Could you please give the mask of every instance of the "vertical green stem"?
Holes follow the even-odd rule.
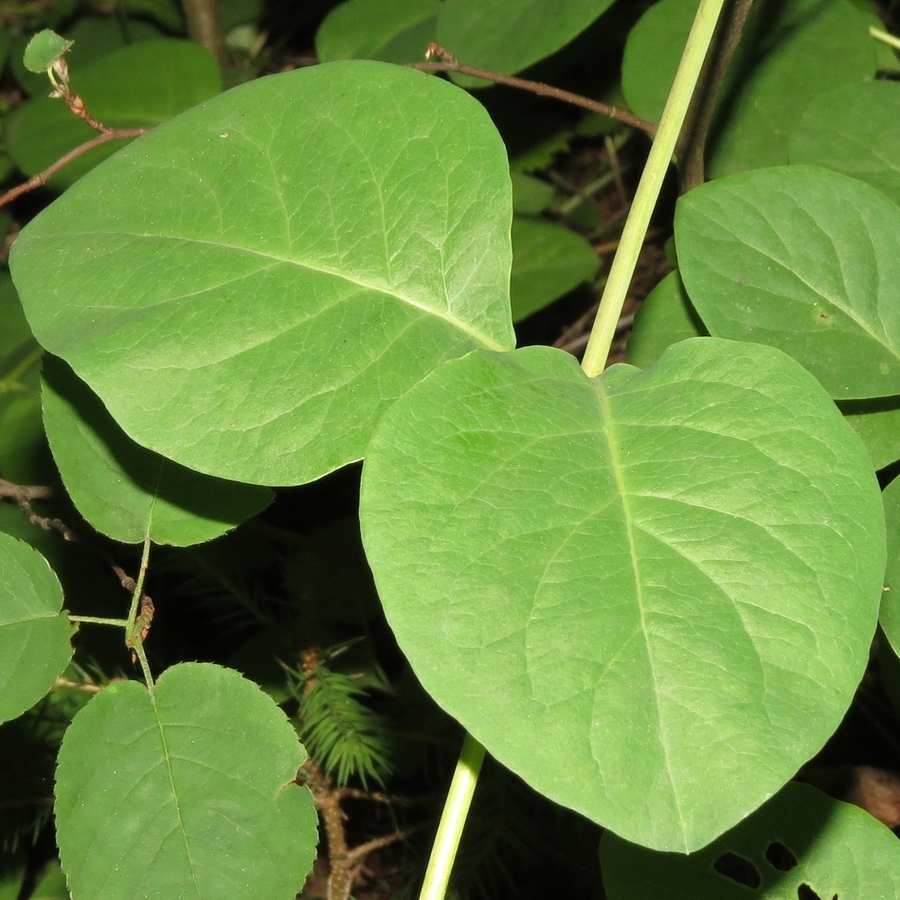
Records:
[[[419,900],[443,900],[469,808],[485,754],[485,749],[468,734],[466,734],[433,845]]]
[[[138,613],[140,601],[143,591],[143,586],[149,562],[149,557],[151,542],[149,535],[147,535],[144,541],[140,566],[138,574],[133,592],[127,621],[129,630],[133,630]]]
[[[687,110],[725,0],[701,0],[700,5],[683,54],[644,170],[608,277],[598,312],[582,363],[582,368],[591,378],[599,375],[603,370],[645,235],[684,121]]]

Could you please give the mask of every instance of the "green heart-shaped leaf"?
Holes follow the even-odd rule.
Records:
[[[360,501],[364,544],[390,624],[425,688],[494,755],[540,791],[634,841],[660,849],[697,850],[756,808],[817,751],[841,720],[865,668],[880,598],[885,549],[880,494],[866,451],[818,384],[796,363],[772,348],[703,338],[679,342],[646,372],[619,365],[591,382],[568,355],[544,347],[507,354],[475,353],[441,367],[386,412],[367,454]]]
[[[311,793],[293,782],[306,756],[285,716],[258,687],[231,670],[205,664],[182,664],[165,671],[152,694],[136,682],[122,681],[109,685],[79,712],[64,736],[57,773],[55,815],[60,856],[74,900],[82,898],[191,898],[195,900],[292,900],[300,890],[313,861],[318,834]]]
[[[272,76],[229,91],[160,126],[89,174],[21,232],[10,261],[25,312],[42,346],[59,356],[98,394],[121,427],[137,442],[198,471],[235,480],[277,485],[310,481],[362,455],[380,412],[439,363],[477,347],[504,348],[514,345],[509,302],[511,192],[504,146],[483,108],[463,91],[433,76],[380,63],[350,60]]]

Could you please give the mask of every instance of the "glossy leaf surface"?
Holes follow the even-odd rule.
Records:
[[[47,693],[68,664],[72,654],[70,639],[72,631],[66,615],[61,611],[63,596],[59,582],[45,559],[30,546],[4,533],[0,533],[0,722],[15,718],[31,707]]]
[[[796,900],[803,898],[895,897],[900,889],[900,845],[892,832],[862,809],[835,800],[806,785],[791,783],[750,817],[707,848],[690,856],[654,853],[605,833],[600,845],[605,887],[609,900],[630,900],[639,896],[665,900]],[[758,886],[752,889],[745,882],[758,876]]]
[[[746,173],[700,186],[680,200],[676,215],[676,238],[681,276],[692,303],[712,335],[776,345],[804,365],[837,400],[900,395],[900,309],[895,288],[900,282],[900,209],[871,186],[819,167],[792,166]]]
[[[568,354],[532,347],[509,354],[475,353],[441,367],[387,412],[369,449],[363,475],[361,515],[365,548],[391,626],[423,685],[489,752],[545,794],[636,842],[661,849],[696,850],[754,810],[815,753],[841,720],[864,670],[880,601],[884,543],[880,495],[866,452],[819,385],[793,361],[772,348],[703,338],[678,343],[649,371],[619,365],[590,382]]]
[[[160,126],[85,178],[21,232],[10,261],[26,313],[42,346],[66,360],[134,440],[195,470],[231,479],[267,484],[305,483],[363,455],[373,424],[385,408],[439,363],[477,347],[501,348],[513,346],[509,299],[511,195],[504,146],[482,107],[461,90],[429,75],[374,62],[350,60],[273,76],[236,88]]]
[[[184,546],[209,540],[222,534],[261,511],[274,497],[270,489],[220,479],[194,472],[134,443],[117,425],[94,393],[59,358],[45,357],[42,401],[47,437],[66,489],[81,514],[99,531],[116,540],[128,543],[141,543],[148,535],[154,542]]]
[[[258,687],[231,670],[206,664],[181,664],[166,671],[157,682],[153,696],[135,681],[119,681],[108,686],[78,713],[63,738],[56,783],[56,816],[58,845],[73,899],[112,900],[132,897],[203,900],[294,900],[311,866],[318,834],[311,793],[293,782],[305,754],[284,714]]]

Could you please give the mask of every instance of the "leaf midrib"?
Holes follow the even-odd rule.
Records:
[[[101,239],[105,237],[124,237],[139,240],[151,239],[208,246],[258,257],[267,261],[295,267],[341,279],[358,287],[391,296],[424,313],[442,320],[476,340],[486,349],[501,351],[512,349],[445,311],[428,306],[411,296],[398,291],[395,287],[375,284],[325,266],[303,262],[273,253],[225,242],[156,233],[137,233],[126,231],[104,232],[93,231],[75,233],[67,232],[66,238],[79,237]],[[48,236],[48,240],[55,240]]]

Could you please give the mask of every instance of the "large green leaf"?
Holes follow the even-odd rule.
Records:
[[[385,414],[367,454],[360,499],[364,544],[389,621],[425,688],[495,756],[538,790],[634,841],[660,849],[697,850],[756,808],[816,752],[841,720],[866,665],[880,599],[885,548],[880,494],[866,452],[814,378],[782,353],[763,346],[700,338],[675,344],[649,371],[618,365],[591,382],[567,354],[547,348],[527,348],[507,355],[477,352],[437,369]]]
[[[514,344],[509,303],[511,193],[503,143],[481,106],[460,89],[432,76],[376,62],[348,61],[272,76],[230,91],[157,128],[87,176],[25,229],[12,249],[11,265],[25,310],[40,344],[69,363],[134,440],[191,468],[235,480],[275,484],[306,482],[361,456],[380,412],[439,363],[476,347],[505,348]]]
[[[0,722],[15,718],[31,707],[47,692],[68,664],[72,654],[70,641],[71,631],[67,616],[61,610],[63,597],[60,583],[42,555],[23,542],[0,532]]]
[[[742,40],[721,95],[711,136],[709,170],[714,178],[748,169],[787,163],[789,134],[809,101],[832,88],[874,78],[877,60],[868,29],[870,18],[849,0],[757,0],[745,27]],[[623,91],[632,109],[639,115],[658,122],[698,5],[697,0],[662,0],[647,11],[629,35],[623,65]]]
[[[136,682],[124,681],[109,685],[78,713],[65,735],[60,753],[56,784],[57,839],[73,900],[129,900],[136,897],[164,900],[280,900],[294,900],[312,864],[317,840],[316,817],[310,793],[293,782],[306,755],[285,715],[257,687],[232,670],[206,664],[182,664],[163,673],[152,694]]]
[[[847,174],[871,184],[896,202],[900,202],[900,134],[895,126],[900,114],[900,83],[884,80],[842,86],[819,96],[808,106],[790,136],[790,159],[792,163],[821,165]]]
[[[194,43],[175,40],[152,40],[124,47],[71,74],[71,87],[84,100],[89,112],[106,126],[116,128],[152,127],[218,93],[221,89],[221,74],[210,54]],[[40,96],[27,103],[11,120],[6,137],[10,153],[17,165],[30,176],[39,172],[74,148],[98,136],[97,132],[70,112],[63,100]],[[53,177],[48,184],[59,189],[69,186],[91,168],[123,146],[123,141],[113,141],[84,154]]]
[[[604,887],[610,900],[633,900],[638,897],[665,900],[821,900],[852,898],[894,898],[900,893],[900,844],[890,831],[862,809],[832,799],[805,784],[789,784],[757,812],[707,848],[691,856],[657,853],[629,844],[607,832],[601,842]]]
[[[45,431],[67,492],[83,516],[94,528],[118,541],[137,544],[149,536],[154,542],[184,546],[215,538],[261,511],[273,499],[271,489],[229,481],[194,472],[136,444],[122,432],[95,394],[60,360],[49,356],[44,361],[42,396]]]
[[[551,3],[541,0],[446,0],[438,24],[437,41],[463,63],[506,74],[518,72],[548,56],[566,45],[612,5],[613,0],[555,0]]]
[[[712,335],[775,345],[802,363],[836,399],[856,399],[900,394],[900,306],[897,302],[897,286],[900,282],[900,209],[874,188],[835,172],[817,167],[792,166],[750,172],[704,185],[680,199],[676,215],[676,238],[680,271],[688,296]]]

